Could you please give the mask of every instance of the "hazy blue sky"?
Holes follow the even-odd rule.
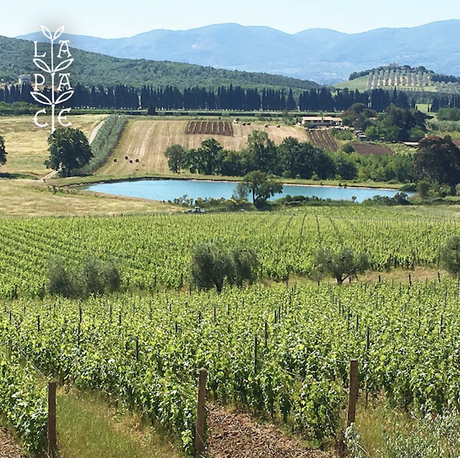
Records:
[[[9,1],[2,5],[0,21],[0,34],[12,37],[39,30],[41,24],[46,25],[53,30],[64,24],[67,32],[108,38],[129,36],[159,28],[181,30],[219,23],[234,22],[244,25],[263,25],[278,29],[288,33],[294,33],[310,28],[328,28],[349,33],[361,32],[381,27],[411,27],[445,19],[460,19],[460,0],[386,0],[382,1],[364,0],[216,0],[78,0],[29,0],[25,3]]]

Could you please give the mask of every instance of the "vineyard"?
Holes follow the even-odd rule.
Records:
[[[208,369],[208,393],[211,398],[229,403],[235,402],[279,418],[308,437],[318,440],[337,436],[341,426],[340,416],[346,404],[349,358],[360,360],[360,385],[370,398],[383,395],[394,408],[423,410],[433,413],[442,412],[446,407],[459,408],[458,391],[460,368],[458,361],[458,286],[456,282],[444,281],[438,285],[419,283],[395,287],[387,283],[371,285],[357,284],[345,288],[321,286],[287,288],[283,285],[272,287],[256,286],[246,290],[232,289],[219,294],[214,292],[185,294],[156,293],[148,297],[126,295],[90,300],[83,304],[66,300],[27,301],[21,300],[5,304],[1,327],[1,338],[14,355],[24,355],[44,372],[64,380],[72,380],[77,387],[102,391],[168,428],[181,441],[185,450],[192,453],[194,437],[197,368],[204,367]],[[40,393],[36,393],[34,403],[38,413],[43,411]],[[44,437],[42,427],[35,430],[37,444]],[[22,405],[12,405],[10,410],[18,415]],[[31,407],[28,414],[35,414],[35,409]]]
[[[231,123],[227,121],[189,121],[184,132],[189,135],[194,134],[220,135],[229,136],[233,136],[233,128]]]
[[[322,149],[326,151],[337,151],[338,147],[336,142],[333,136],[329,130],[321,129],[309,129],[308,132],[308,136],[310,141],[314,146]]]
[[[391,155],[395,153],[387,146],[385,145],[380,145],[371,143],[354,141],[351,144],[357,154],[364,155]]]
[[[319,208],[296,214],[250,214],[246,215],[224,214],[208,215],[204,218],[196,218],[181,214],[120,218],[114,217],[86,218],[0,219],[0,238],[2,249],[0,253],[0,297],[13,298],[20,294],[29,297],[42,296],[49,258],[60,255],[74,265],[80,262],[90,253],[102,259],[113,259],[121,268],[127,287],[153,290],[159,285],[177,289],[187,281],[191,249],[198,243],[208,240],[219,240],[225,248],[247,244],[255,249],[261,259],[261,273],[263,277],[284,281],[288,271],[301,275],[307,275],[312,269],[313,254],[322,244],[334,247],[347,246],[369,253],[373,270],[384,270],[390,267],[437,266],[438,248],[448,236],[456,233],[459,224],[455,221],[407,218],[395,213],[393,218],[381,219],[383,209],[341,208],[331,210]]]
[[[446,93],[454,93],[458,94],[460,91],[460,86],[458,82],[450,81],[445,81],[437,75],[432,72],[421,69],[409,68],[402,68],[386,67],[371,71],[367,76],[367,90],[380,89],[389,89],[396,88],[407,91],[422,91]]]
[[[3,298],[0,310],[0,337],[9,356],[0,365],[0,403],[9,413],[12,423],[31,451],[43,448],[45,394],[34,387],[27,365],[16,363],[25,359],[45,374],[82,389],[99,390],[168,429],[188,453],[193,453],[195,435],[197,370],[202,366],[208,370],[208,397],[223,403],[242,405],[275,418],[316,443],[339,436],[347,397],[349,359],[359,359],[359,387],[366,399],[385,398],[393,408],[434,414],[460,408],[459,312],[460,285],[445,274],[428,282],[405,281],[401,283],[385,280],[386,272],[396,268],[437,267],[439,247],[449,235],[459,233],[460,223],[454,219],[414,216],[391,209],[317,207],[294,213],[190,215],[186,214],[124,217],[0,219],[0,293]],[[218,239],[224,247],[251,246],[260,256],[262,282],[246,288],[224,288],[223,293],[189,290],[188,268],[191,250],[198,242]],[[89,252],[101,259],[113,259],[122,270],[123,292],[108,296],[92,297],[86,301],[50,297],[44,291],[48,260],[57,255],[76,266]],[[324,282],[317,284],[297,280],[311,272],[314,252],[321,246],[349,246],[369,253],[373,269],[383,272],[381,283],[354,282],[340,287]],[[14,384],[16,395],[7,390]]]

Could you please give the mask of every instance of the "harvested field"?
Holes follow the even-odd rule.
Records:
[[[205,456],[210,458],[324,458],[330,456],[318,451],[306,449],[301,443],[288,437],[273,425],[266,425],[257,423],[247,414],[236,412],[232,412],[214,405],[210,404],[208,410],[208,451]]]
[[[186,127],[185,133],[190,135],[193,134],[219,135],[228,136],[233,136],[233,127],[231,123],[227,121],[190,121]]]
[[[50,171],[44,167],[44,162],[49,156],[47,139],[50,134],[50,128],[39,128],[34,125],[33,116],[8,116],[4,117],[0,117],[0,134],[4,137],[6,150],[8,154],[6,164],[0,168],[2,173],[32,173],[40,176],[44,176]],[[72,122],[72,127],[82,130],[89,137],[91,133],[107,115],[69,115],[68,120]],[[50,119],[44,117],[40,122],[51,122]]]
[[[191,122],[183,120],[139,120],[135,119],[128,122],[123,135],[116,150],[102,168],[98,170],[96,174],[108,174],[112,175],[121,174],[138,174],[155,173],[166,174],[170,173],[164,153],[168,147],[178,143],[186,149],[198,148],[205,139],[216,138],[223,147],[230,150],[240,150],[246,147],[249,134],[255,130],[261,130],[267,132],[269,136],[276,144],[280,144],[284,139],[290,136],[294,137],[301,141],[309,140],[304,129],[298,127],[270,125],[266,127],[262,124],[241,125],[241,123],[233,125],[229,123],[234,135],[217,135],[202,133],[203,123],[208,131],[208,122],[196,122],[195,126],[200,125],[200,132],[192,135],[185,133]]]
[[[327,151],[332,151],[337,152],[338,148],[337,144],[330,130],[322,129],[309,129],[308,134],[310,141],[314,146]]]
[[[364,155],[393,155],[394,153],[390,148],[384,145],[379,145],[370,143],[360,142],[350,142],[357,154]]]

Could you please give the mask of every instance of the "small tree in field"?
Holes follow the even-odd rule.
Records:
[[[214,287],[221,293],[226,278],[232,276],[233,268],[232,261],[229,255],[218,245],[211,243],[205,243],[196,247],[192,254],[191,267],[191,274],[193,283],[200,289],[210,289]]]
[[[240,287],[242,287],[244,282],[252,283],[256,280],[259,263],[257,255],[255,251],[249,248],[237,248],[231,252],[233,272],[229,278],[229,284],[235,284]]]
[[[449,273],[455,276],[459,276],[460,272],[460,236],[455,235],[448,238],[445,243],[441,248],[440,253],[440,259],[443,266]]]
[[[218,292],[221,292],[225,281],[232,285],[243,286],[244,282],[252,283],[257,277],[257,269],[259,265],[258,259],[256,254],[253,249],[239,247],[229,252],[223,249],[220,245],[213,243],[204,243],[197,246],[193,252],[190,269],[192,281],[197,288],[207,290],[215,287]]]
[[[0,137],[0,165],[1,165],[5,164],[6,160],[6,157],[7,153],[5,148],[4,139],[1,135]]]
[[[352,278],[357,276],[357,274],[364,273],[369,267],[369,261],[367,253],[357,253],[351,248],[346,247],[335,253],[330,247],[322,247],[316,252],[314,262],[316,275],[320,278],[326,276],[331,276],[336,279],[337,283],[341,284],[348,278]]]

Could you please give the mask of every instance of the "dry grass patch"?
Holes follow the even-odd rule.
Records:
[[[29,115],[27,116],[22,116],[0,117],[0,135],[4,137],[6,150],[8,154],[7,159],[7,163],[1,167],[1,172],[12,173],[32,173],[43,177],[48,172],[43,163],[49,157],[47,140],[50,133],[50,128],[39,128],[34,124],[33,117]],[[68,120],[72,122],[72,127],[82,130],[87,137],[107,115],[77,115],[73,116],[69,116]],[[44,123],[45,117],[39,121]]]
[[[54,187],[31,180],[18,180],[0,179],[0,216],[20,216],[25,217],[34,216],[62,216],[73,215],[78,216],[95,215],[139,213],[157,211],[176,211],[176,208],[168,204],[144,199],[128,198],[69,189],[62,189],[56,188],[56,192],[52,192]]]

